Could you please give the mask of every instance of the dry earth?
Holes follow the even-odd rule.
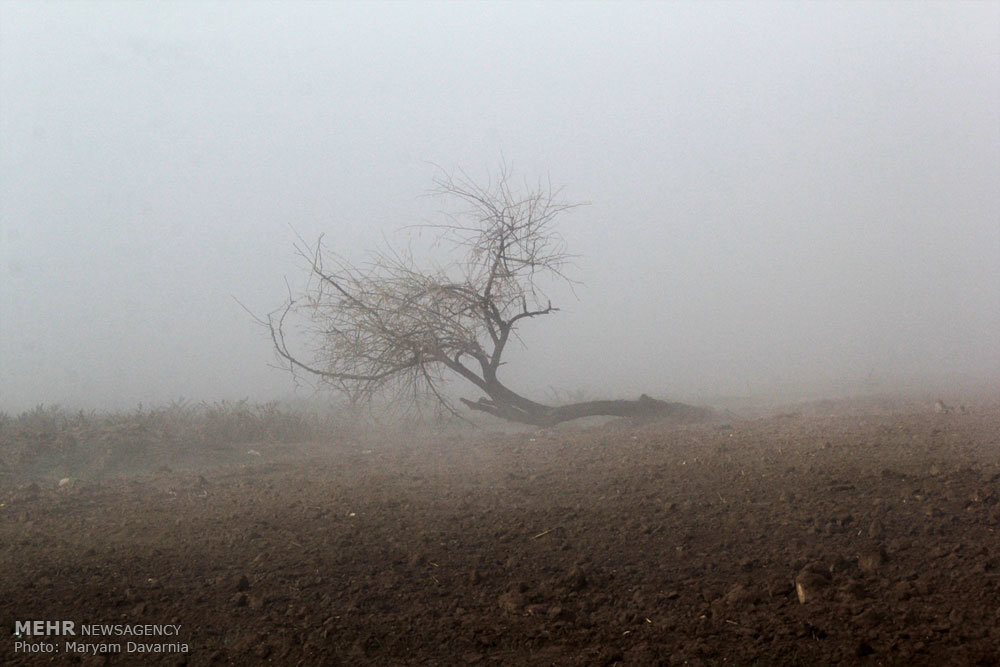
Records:
[[[792,413],[695,425],[612,423],[590,428],[400,441],[256,446],[258,453],[199,472],[187,470],[166,451],[161,471],[94,481],[28,483],[9,470],[0,490],[0,662],[7,664],[261,664],[294,665],[427,664],[647,665],[652,664],[875,664],[950,665],[997,664],[1000,649],[1000,405],[995,399],[972,406],[967,413],[938,413],[926,405],[816,404]],[[13,636],[16,622],[38,619],[90,624],[180,624],[178,637]],[[188,652],[127,653],[131,641],[186,643]],[[14,651],[19,642],[51,644],[56,653]],[[124,652],[85,655],[99,641]]]

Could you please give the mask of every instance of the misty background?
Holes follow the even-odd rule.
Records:
[[[286,399],[296,390],[289,374],[275,368],[269,338],[235,300],[261,315],[281,305],[287,286],[303,286],[307,269],[293,251],[296,233],[357,261],[405,225],[432,218],[437,207],[424,196],[439,165],[485,179],[505,159],[519,178],[550,178],[570,200],[590,202],[564,216],[559,228],[575,260],[576,296],[560,286],[552,291],[559,314],[523,324],[526,349],[510,348],[502,377],[513,389],[544,400],[551,387],[599,396],[682,398],[724,395],[834,396],[961,384],[996,386],[1000,371],[1000,3],[975,3],[111,3],[0,3],[0,409],[16,411],[44,402],[84,408],[114,408],[186,399]]]

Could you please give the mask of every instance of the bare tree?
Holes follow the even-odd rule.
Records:
[[[458,415],[441,388],[446,376],[461,377],[486,395],[476,400],[460,399],[467,407],[511,421],[544,426],[593,415],[627,416],[650,414],[700,415],[699,409],[682,404],[657,401],[644,395],[638,400],[599,400],[552,406],[536,402],[508,388],[498,377],[504,354],[523,320],[548,316],[558,311],[541,288],[545,280],[571,281],[564,272],[571,257],[553,224],[559,216],[579,205],[560,200],[560,193],[545,182],[519,190],[513,187],[506,167],[484,187],[462,174],[457,177],[441,172],[432,192],[460,206],[444,223],[419,225],[435,231],[438,241],[450,245],[460,256],[453,264],[419,270],[410,251],[387,250],[373,254],[368,263],[357,265],[325,249],[322,236],[314,246],[296,245],[297,252],[309,263],[310,281],[301,297],[292,298],[265,318],[277,353],[290,370],[308,372],[357,401],[385,393],[431,396]],[[297,312],[310,323],[306,332],[315,343],[310,360],[291,350],[286,337],[288,317]]]

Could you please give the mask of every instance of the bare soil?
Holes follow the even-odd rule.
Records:
[[[216,467],[195,472],[162,451],[159,471],[92,481],[26,481],[8,469],[0,494],[0,662],[7,664],[357,665],[362,664],[704,665],[865,664],[950,665],[998,664],[1000,642],[1000,405],[995,401],[938,414],[930,406],[828,405],[751,419],[688,425],[623,423],[526,433],[258,446],[223,452]],[[14,637],[15,621],[69,619],[77,624],[180,624],[179,637],[137,640],[186,642],[188,651],[94,655],[65,649],[66,640],[95,645],[99,637]],[[15,652],[15,642],[52,642],[58,653]],[[122,646],[133,637],[104,639]]]

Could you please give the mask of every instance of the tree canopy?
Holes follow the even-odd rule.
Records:
[[[322,236],[314,245],[298,244],[295,249],[308,262],[310,281],[305,290],[265,318],[276,352],[291,371],[309,373],[355,400],[369,400],[382,393],[432,396],[453,413],[458,413],[441,388],[448,376],[462,378],[486,395],[474,400],[460,399],[468,408],[511,421],[537,425],[549,425],[589,415],[630,415],[676,409],[682,404],[664,403],[644,396],[637,401],[588,401],[560,406],[544,405],[509,389],[498,377],[504,354],[523,321],[559,312],[542,288],[553,281],[573,282],[564,272],[571,257],[555,225],[560,216],[581,204],[561,200],[561,193],[546,182],[516,187],[506,166],[484,186],[464,175],[438,174],[431,194],[444,198],[457,209],[442,222],[418,225],[435,233],[437,241],[454,253],[451,263],[421,268],[407,249],[391,248],[372,253],[366,263],[356,263],[328,250]],[[292,312],[305,317],[313,346],[309,358],[291,349],[286,336],[286,323]]]

